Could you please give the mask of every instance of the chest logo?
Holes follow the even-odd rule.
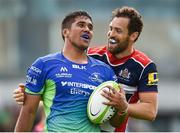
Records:
[[[68,73],[68,69],[65,67],[61,67],[60,70],[60,72],[55,74],[56,77],[59,78],[71,78],[72,76],[72,74],[70,73]]]
[[[74,64],[73,63],[72,68],[77,69],[86,70],[86,66],[82,66]]]
[[[94,81],[92,82],[96,81],[102,83],[103,81],[101,78],[100,73],[95,72],[91,74],[92,75],[88,77],[92,80],[90,81]]]
[[[67,72],[68,71],[66,67],[61,67],[60,70],[60,72]]]
[[[125,69],[120,71],[119,76],[125,78],[125,79],[129,79],[131,74],[126,67]]]

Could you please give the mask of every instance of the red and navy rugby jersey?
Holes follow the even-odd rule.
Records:
[[[87,52],[88,54],[89,55],[93,57],[102,61],[111,66],[117,76],[119,82],[124,90],[126,94],[126,97],[129,103],[134,103],[138,102],[139,98],[138,96],[138,92],[157,92],[158,90],[157,88],[158,78],[157,76],[158,74],[155,63],[147,56],[143,53],[137,50],[133,50],[135,51],[130,55],[120,59],[118,59],[109,52],[108,51],[106,47],[95,47],[93,48],[89,48]],[[121,127],[115,129],[115,131],[122,132],[120,131],[124,132],[127,124],[128,118],[127,119],[124,123],[123,123]]]

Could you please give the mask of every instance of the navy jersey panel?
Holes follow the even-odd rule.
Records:
[[[157,69],[154,63],[151,62],[144,70],[144,73],[143,71],[141,78],[140,76],[140,81],[138,85],[138,88],[139,92],[142,92],[149,91],[147,92],[152,91],[159,91],[157,90],[158,84],[157,86],[158,80],[158,76]]]

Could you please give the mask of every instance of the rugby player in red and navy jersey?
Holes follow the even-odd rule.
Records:
[[[119,120],[117,118],[115,119],[116,127],[115,131],[119,132],[123,132],[125,131],[128,119],[129,116],[134,118],[153,121],[156,118],[158,106],[157,100],[158,94],[157,84],[158,82],[158,74],[155,63],[146,55],[142,52],[134,48],[135,43],[139,36],[141,32],[143,27],[143,23],[140,15],[134,8],[126,7],[115,9],[112,13],[112,19],[109,25],[108,38],[108,45],[100,48],[89,48],[87,52],[91,56],[104,62],[111,66],[118,78],[118,81],[125,92],[126,98],[128,102],[128,106],[125,108],[124,112],[119,112],[120,120],[124,116],[125,121],[119,121],[120,123],[116,122]],[[117,108],[124,108],[124,104],[122,105],[120,98],[122,94],[117,92],[113,95],[106,92],[106,97],[112,102],[106,103]]]
[[[114,89],[113,92],[114,93],[104,92],[103,96],[110,100],[110,102],[104,104],[108,105],[113,106],[118,110],[116,114],[111,120],[111,125],[115,126],[113,127],[108,123],[104,126],[102,126],[102,130],[107,131],[112,131],[112,128],[116,132],[125,132],[127,126],[128,118],[131,117],[139,119],[147,120],[152,121],[156,118],[158,107],[157,99],[158,95],[158,85],[157,87],[158,79],[158,74],[155,63],[146,55],[142,52],[134,48],[135,43],[141,33],[143,27],[143,23],[140,15],[136,9],[129,7],[116,8],[112,13],[112,18],[109,25],[108,38],[108,45],[103,47],[99,47],[89,48],[87,52],[89,56],[91,56],[104,62],[112,67],[114,71],[118,78],[118,81],[123,91],[121,92],[116,92]],[[14,96],[17,102],[22,102],[23,97],[18,95],[22,95],[17,92],[19,91],[15,89]]]

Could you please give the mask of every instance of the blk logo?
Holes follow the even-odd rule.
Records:
[[[81,66],[74,64],[73,63],[72,68],[84,70],[86,70],[86,66]]]

